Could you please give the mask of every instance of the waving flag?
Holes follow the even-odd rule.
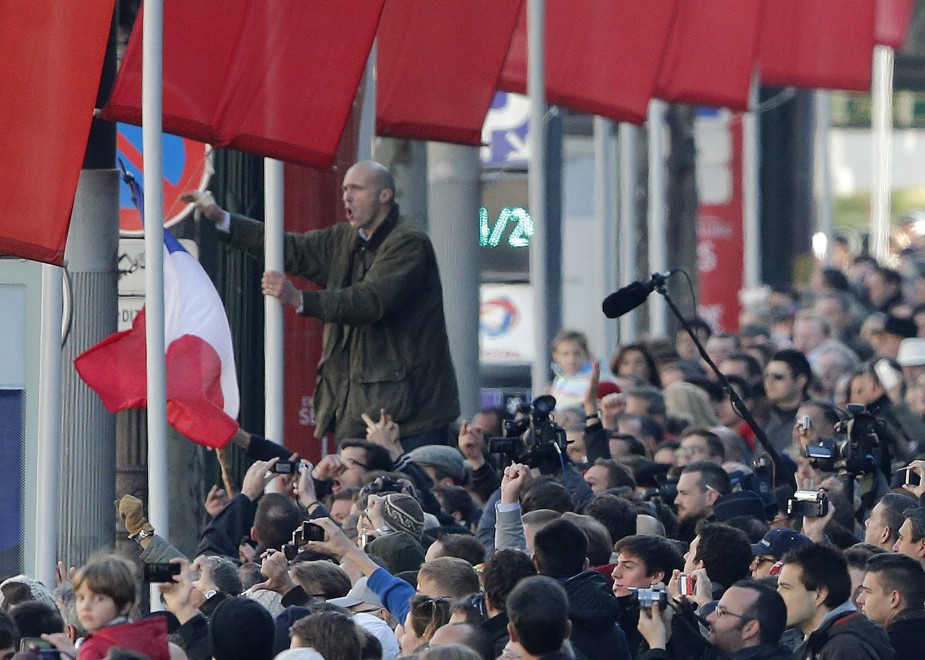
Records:
[[[189,439],[210,447],[223,447],[238,428],[239,396],[230,329],[222,302],[210,279],[196,260],[166,228],[164,234],[164,278],[167,414],[168,422]],[[147,402],[146,374],[145,313],[143,308],[129,330],[113,334],[75,359],[75,366],[82,379],[97,392],[109,411],[145,407]],[[139,209],[143,209],[140,188],[132,178],[128,183],[133,189],[133,198]]]

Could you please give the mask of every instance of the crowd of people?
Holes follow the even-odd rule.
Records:
[[[703,351],[686,331],[620,346],[608,365],[595,360],[583,332],[563,329],[552,342],[552,381],[531,410],[486,409],[448,429],[458,406],[432,249],[423,234],[400,226],[391,175],[378,163],[363,162],[348,170],[343,189],[348,224],[287,239],[287,268],[318,281],[326,290],[298,291],[282,273],[264,273],[264,293],[326,323],[324,361],[319,371],[320,430],[337,435],[337,450],[313,464],[266,439],[240,430],[219,456],[243,451],[251,464],[238,484],[225,472],[203,503],[207,516],[195,555],[186,557],[146,519],[142,500],[124,494],[116,504],[118,520],[140,550],[141,567],[113,553],[101,553],[76,570],[59,565],[57,585],[45,585],[23,574],[0,582],[0,652],[6,657],[125,658],[391,660],[533,660],[840,658],[881,659],[914,657],[925,644],[925,459],[925,276],[911,244],[891,269],[866,256],[851,257],[837,241],[835,266],[818,269],[804,291],[770,288],[749,300],[736,333],[718,332],[702,319],[689,320]],[[258,254],[263,242],[259,224],[208,203],[201,209],[234,246]],[[147,584],[157,584],[162,608],[142,617],[139,596]],[[407,312],[417,286],[434,307]],[[430,320],[432,331],[416,352],[417,332]],[[746,422],[739,399],[758,422]]]

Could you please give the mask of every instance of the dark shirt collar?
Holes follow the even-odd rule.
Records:
[[[399,208],[397,203],[393,203],[390,212],[380,226],[374,232],[370,238],[365,238],[362,234],[358,234],[357,239],[357,247],[372,251],[376,250],[396,226],[399,219]]]

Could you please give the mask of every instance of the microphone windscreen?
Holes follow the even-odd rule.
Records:
[[[602,311],[607,318],[617,318],[625,314],[639,306],[643,303],[654,288],[651,282],[634,282],[627,286],[608,296],[602,303]]]

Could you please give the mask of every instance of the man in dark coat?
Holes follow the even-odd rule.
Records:
[[[347,222],[301,234],[285,234],[285,272],[319,283],[325,289],[299,291],[284,274],[270,271],[263,274],[263,294],[276,297],[302,315],[317,318],[324,322],[323,348],[314,400],[317,436],[332,430],[338,439],[365,437],[367,428],[361,415],[377,418],[383,408],[400,427],[405,451],[423,444],[446,444],[449,424],[459,415],[458,391],[448,343],[440,279],[433,248],[427,235],[411,225],[399,222],[399,207],[394,201],[394,182],[387,168],[374,161],[361,161],[350,168],[345,175],[342,196]],[[260,259],[264,250],[264,224],[246,217],[229,215],[212,202],[199,202],[203,214],[215,222],[225,241]]]
[[[573,523],[562,518],[551,522],[537,532],[534,538],[534,562],[539,573],[556,579],[563,587],[568,597],[569,617],[571,624],[570,640],[574,647],[589,660],[612,660],[627,659],[631,657],[625,635],[617,623],[621,608],[612,593],[608,581],[598,572],[588,570],[587,550],[589,542],[583,531]]]
[[[858,596],[858,605],[869,618],[885,628],[898,658],[917,657],[925,648],[925,571],[919,561],[902,554],[891,553],[873,556],[869,559],[864,579]]]
[[[895,654],[885,631],[878,625],[857,611],[851,600],[851,583],[846,560],[839,551],[830,546],[815,544],[792,550],[784,556],[778,582],[778,591],[785,601],[787,612],[787,626],[799,628],[805,636],[804,642],[794,651],[794,660],[893,660]]]

